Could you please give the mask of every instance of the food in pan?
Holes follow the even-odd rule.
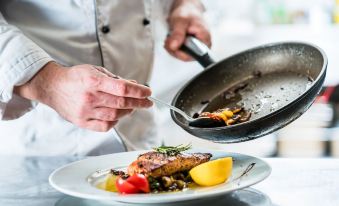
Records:
[[[216,122],[215,126],[220,126],[227,125],[225,126],[233,125],[239,123],[245,122],[249,120],[251,116],[251,112],[246,111],[244,108],[240,107],[235,107],[233,108],[228,108],[220,109],[214,112],[205,112],[201,113],[198,117],[207,117],[212,119]]]
[[[126,194],[143,193],[152,193],[176,191],[180,191],[186,188],[197,186],[212,186],[225,182],[231,174],[232,170],[232,158],[228,157],[209,161],[212,156],[210,153],[190,153],[184,152],[190,148],[190,144],[186,146],[180,145],[179,146],[171,147],[164,146],[156,148],[152,151],[139,155],[137,159],[128,166],[126,171],[111,170],[106,179],[104,189],[108,191]]]

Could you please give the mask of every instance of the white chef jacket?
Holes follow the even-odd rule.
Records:
[[[154,127],[154,119],[150,110],[139,110],[130,116],[121,119],[115,128],[105,133],[96,132],[80,128],[66,121],[48,106],[21,98],[13,93],[14,86],[24,84],[48,62],[53,60],[61,64],[68,66],[83,64],[101,65],[113,73],[127,79],[133,79],[142,84],[147,83],[152,68],[154,40],[154,23],[157,18],[165,19],[172,2],[167,0],[56,0],[0,0],[0,119],[0,154],[49,155],[96,155],[122,151],[129,149],[143,149],[160,144],[160,139],[156,134]]]

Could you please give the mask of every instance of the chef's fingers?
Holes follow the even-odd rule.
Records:
[[[153,106],[153,102],[147,99],[140,99],[125,97],[121,97],[102,92],[98,92],[95,99],[92,104],[93,107],[106,107],[118,109],[128,109],[143,108],[147,108]]]
[[[120,77],[116,75],[115,75],[110,72],[105,68],[100,66],[94,66],[93,64],[93,67],[97,70],[101,72],[109,77],[119,79]]]
[[[183,43],[185,39],[189,22],[187,19],[179,17],[173,17],[169,19],[170,33],[168,37],[167,36],[168,44],[166,46],[169,50],[174,51],[178,50]]]
[[[131,80],[127,80],[133,83],[139,83],[135,80],[129,79]]]
[[[208,28],[204,23],[200,22],[194,22],[190,24],[188,28],[188,33],[191,35],[195,36],[196,38],[200,40],[210,48],[212,43],[211,42],[211,36],[210,32]]]
[[[187,33],[186,35],[190,35],[194,36],[205,44],[209,47],[211,47],[211,38],[210,33],[207,27],[202,22],[192,21],[192,23],[188,26]],[[188,55],[184,52],[180,50],[178,50],[170,52],[173,56],[184,61],[191,61],[192,59],[192,57]]]
[[[134,83],[124,79],[118,79],[110,78],[105,76],[101,76],[99,81],[101,82],[97,85],[97,89],[100,91],[117,96],[124,97],[128,97],[142,99],[146,98],[152,94],[150,93],[152,93],[150,88],[140,84]]]
[[[99,132],[106,132],[108,131],[115,126],[118,122],[119,121],[105,121],[93,119],[86,121],[82,127],[88,129],[93,130]]]
[[[132,113],[133,110],[131,109],[115,109],[104,107],[98,107],[100,108],[95,108],[87,115],[91,118],[88,119],[94,119],[104,121],[114,121],[118,120],[124,116],[128,115],[128,114]]]
[[[118,79],[122,79],[121,77],[110,72],[105,68],[100,66],[93,66],[93,67],[104,74],[105,74],[110,77],[113,78]],[[132,79],[127,80],[133,83],[137,83],[137,81]]]
[[[204,25],[200,24],[195,24],[193,25],[188,27],[188,35],[190,35],[194,36],[205,44],[210,48],[211,46],[211,36],[209,31]],[[170,54],[175,57],[184,61],[191,61],[192,59],[192,57],[180,50],[176,50],[178,51],[171,51]]]
[[[180,50],[174,52],[173,53],[172,55],[177,58],[183,61],[192,61],[193,59],[191,56]]]
[[[170,43],[169,42],[171,41],[168,37],[165,42],[165,45],[164,46],[167,51],[174,57],[184,61],[192,61],[193,59],[192,57],[179,49],[174,51],[169,48]]]

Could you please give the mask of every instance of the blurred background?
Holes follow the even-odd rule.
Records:
[[[212,52],[217,60],[258,45],[281,41],[300,41],[312,43],[322,48],[328,56],[329,62],[324,88],[314,104],[302,117],[286,127],[270,135],[248,142],[232,144],[217,144],[194,137],[187,133],[172,121],[168,109],[157,107],[157,121],[159,125],[159,135],[163,138],[166,145],[174,145],[191,142],[196,147],[205,147],[249,154],[261,157],[339,157],[339,126],[338,122],[339,98],[339,0],[239,0],[235,1],[227,0],[212,1],[202,0],[207,9],[206,16],[212,33],[213,41]],[[156,47],[156,55],[153,75],[151,79],[151,85],[155,96],[170,103],[176,93],[188,80],[201,71],[202,67],[195,62],[183,63],[169,56],[163,48],[163,42],[160,38]]]

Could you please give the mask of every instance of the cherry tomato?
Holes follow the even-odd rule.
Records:
[[[130,183],[120,177],[118,177],[116,181],[116,186],[119,192],[123,194],[131,194],[138,193],[140,190],[136,187]]]
[[[140,174],[133,174],[133,175],[129,177],[126,181],[133,185],[137,188],[143,192],[148,193],[150,192],[150,189],[148,180],[144,175]]]
[[[134,174],[132,175],[126,179],[122,179],[121,177],[118,177],[116,181],[116,187],[120,193],[125,194],[132,194],[141,192],[148,193],[150,192],[149,182],[145,176],[141,174]]]

